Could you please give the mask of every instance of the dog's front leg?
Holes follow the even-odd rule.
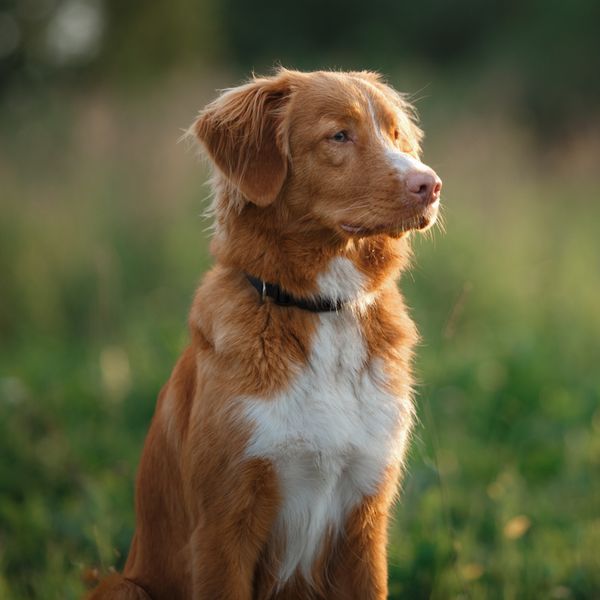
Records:
[[[336,564],[331,581],[332,587],[330,598],[334,600],[385,600],[387,596],[387,559],[386,555],[387,529],[387,515],[379,513],[373,506],[371,500],[366,500],[349,519],[344,538],[341,542],[338,550]]]
[[[204,502],[192,538],[192,562],[193,599],[198,600],[252,600],[254,577],[260,556],[267,543],[279,504],[278,484],[273,466],[267,460],[253,459],[243,463],[234,471],[223,475],[217,488],[210,491],[208,500]]]
[[[365,497],[350,515],[346,522],[344,530],[340,536],[339,543],[331,569],[331,590],[327,598],[333,600],[386,600],[388,595],[387,570],[387,531],[390,512],[393,502],[399,470],[395,468],[388,471],[386,480],[377,494]]]

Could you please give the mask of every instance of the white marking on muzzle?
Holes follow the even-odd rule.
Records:
[[[386,155],[390,164],[399,174],[404,176],[410,172],[424,172],[428,170],[428,167],[423,163],[417,159],[406,153],[404,153],[396,149],[386,149]]]
[[[391,166],[402,176],[406,175],[410,172],[422,172],[428,170],[427,166],[419,160],[407,153],[402,152],[395,147],[392,141],[382,133],[371,99],[369,97],[368,102],[369,111],[375,133],[379,140],[386,149],[386,156]]]

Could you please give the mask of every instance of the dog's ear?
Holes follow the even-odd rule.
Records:
[[[283,71],[271,78],[256,78],[246,84],[226,91],[202,111],[193,127],[196,135],[205,146],[210,157],[223,174],[231,180],[248,200],[259,206],[266,206],[275,200],[286,178],[288,167],[288,156],[285,126],[285,114],[291,91],[289,72]]]

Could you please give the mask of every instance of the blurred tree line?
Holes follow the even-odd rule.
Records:
[[[0,95],[64,81],[81,85],[100,80],[147,80],[186,63],[213,67],[228,66],[247,74],[252,69],[262,73],[278,62],[298,68],[336,67],[371,68],[394,73],[403,68],[426,70],[428,80],[439,79],[458,85],[483,86],[497,96],[497,102],[527,118],[539,131],[554,132],[573,126],[585,126],[597,116],[600,97],[600,2],[596,0],[424,0],[420,2],[345,0],[289,2],[278,0],[154,0],[148,3],[118,0],[0,0]]]

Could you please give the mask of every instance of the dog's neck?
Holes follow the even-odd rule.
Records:
[[[268,282],[276,284],[289,293],[300,298],[321,296],[333,300],[350,301],[359,300],[366,295],[372,295],[388,281],[396,279],[409,260],[410,248],[406,236],[396,239],[381,235],[358,239],[348,238],[329,229],[317,227],[312,222],[305,226],[300,219],[294,218],[281,206],[270,206],[262,209],[248,203],[239,211],[220,209],[217,197],[216,212],[217,223],[211,249],[218,262],[224,266],[247,273]]]

